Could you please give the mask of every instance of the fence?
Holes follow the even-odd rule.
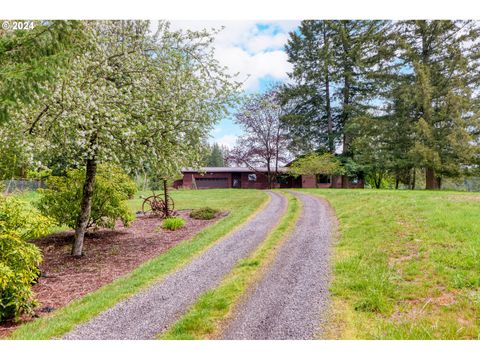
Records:
[[[7,181],[3,181],[4,193],[11,193],[17,191],[33,191],[44,187],[44,183],[42,181],[38,180],[5,180]]]

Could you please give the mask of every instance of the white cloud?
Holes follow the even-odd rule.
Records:
[[[225,135],[218,139],[215,139],[214,142],[227,147],[229,148],[233,148],[238,137],[239,136],[233,135]]]
[[[287,61],[287,57],[283,49],[288,37],[288,32],[298,27],[299,21],[191,21],[171,21],[171,29],[184,29],[197,30],[214,28],[219,29],[224,25],[224,29],[217,34],[214,45],[216,49],[216,58],[224,65],[228,67],[232,74],[239,74],[237,80],[244,83],[244,90],[253,91],[258,90],[260,78],[270,77],[274,80],[283,81],[287,79],[287,72],[291,71],[291,66]]]

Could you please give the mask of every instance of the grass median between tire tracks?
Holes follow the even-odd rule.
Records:
[[[275,253],[281,244],[288,236],[294,228],[301,211],[298,199],[287,192],[288,206],[286,211],[277,225],[264,241],[257,248],[252,255],[239,261],[230,273],[224,279],[218,287],[203,294],[184,316],[177,321],[165,334],[160,335],[159,339],[206,339],[214,337],[221,331],[222,326],[251,285],[261,276],[262,272],[274,258]]]

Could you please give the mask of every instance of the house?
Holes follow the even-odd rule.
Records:
[[[267,168],[259,168],[254,171],[247,167],[204,167],[197,170],[193,169],[182,169],[183,179],[176,182],[173,186],[178,187],[198,189],[225,188],[264,189],[268,188]],[[315,176],[305,175],[295,177],[287,173],[288,167],[280,167],[279,174],[273,186],[275,188],[364,188],[364,182],[362,178],[350,178],[344,175],[340,176],[319,175]]]

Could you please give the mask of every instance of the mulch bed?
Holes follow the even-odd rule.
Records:
[[[71,246],[75,232],[71,231],[56,233],[35,241],[42,251],[44,260],[40,267],[42,274],[38,282],[32,288],[39,303],[35,316],[43,316],[62,306],[97,289],[130,272],[141,264],[154,257],[159,255],[178,243],[191,237],[202,229],[218,220],[196,220],[189,217],[189,210],[178,211],[178,215],[186,220],[185,227],[174,231],[165,230],[161,228],[161,219],[156,217],[140,216],[126,229],[120,222],[114,230],[102,229],[88,233],[85,238],[84,249],[85,256],[77,259],[70,256]],[[6,336],[22,323],[33,319],[27,317],[16,323],[9,322],[0,324],[0,337]]]

